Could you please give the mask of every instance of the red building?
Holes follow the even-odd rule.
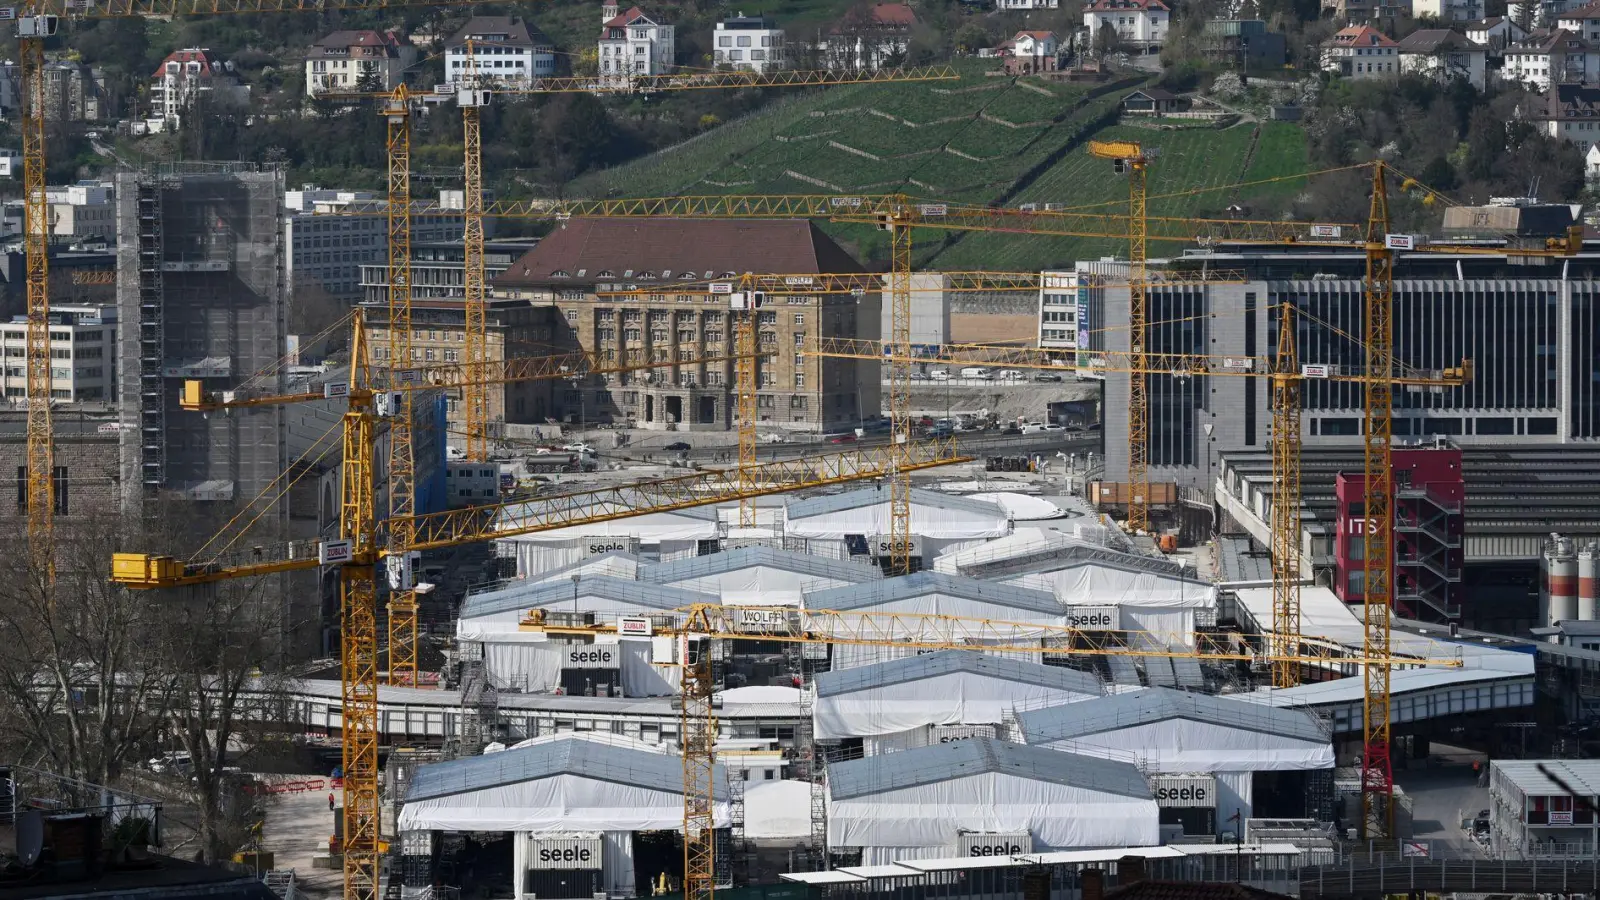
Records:
[[[1393,453],[1395,571],[1393,578],[1393,597],[1395,612],[1407,617],[1436,621],[1459,620],[1461,613],[1463,554],[1464,488],[1460,449],[1397,449]],[[1338,511],[1335,541],[1336,592],[1347,604],[1365,603],[1364,536],[1371,527],[1364,508],[1364,474],[1344,473],[1337,476],[1336,493]]]

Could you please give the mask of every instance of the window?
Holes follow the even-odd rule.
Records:
[[[763,331],[759,333],[759,342],[762,344],[771,344],[775,345],[777,342],[777,332]]]
[[[723,381],[723,373],[719,371],[709,371],[706,376],[706,382],[708,386],[720,386]]]
[[[800,331],[793,334],[795,347],[799,348],[805,346],[806,332]]]
[[[625,339],[629,341],[637,341],[641,340],[641,329],[636,328],[625,329]]]
[[[805,387],[805,377],[804,373],[797,372],[794,376],[794,387],[800,389]]]
[[[695,341],[695,331],[692,328],[688,329],[678,329],[678,341],[681,343],[691,343]]]
[[[721,343],[723,339],[722,331],[718,330],[707,330],[705,333],[705,339],[706,343],[711,344]]]
[[[795,313],[793,319],[793,324],[797,326],[802,326],[806,324],[804,313]]]
[[[567,310],[565,314],[568,322],[576,322],[578,317],[577,310]]]
[[[759,312],[757,320],[759,324],[768,325],[775,325],[777,320],[775,312]]]
[[[726,35],[718,36],[718,47],[728,47],[732,46],[731,41],[731,37]]]
[[[743,48],[751,47],[751,38],[748,36],[738,36],[736,40],[736,46]]]
[[[807,406],[807,398],[800,396],[795,396],[790,398],[790,408],[796,410],[804,410]]]
[[[665,330],[653,330],[651,341],[659,343],[667,343],[667,333]]]

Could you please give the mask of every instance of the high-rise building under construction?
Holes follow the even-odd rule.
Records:
[[[246,503],[264,494],[284,470],[283,412],[274,405],[207,415],[178,408],[181,382],[200,378],[208,390],[229,390],[241,385],[274,393],[279,387],[275,364],[283,353],[286,317],[282,237],[283,174],[249,165],[199,163],[117,175],[117,299],[120,323],[121,480],[124,510],[133,511],[158,495],[225,504]],[[263,370],[274,372],[263,379],[250,379]]]

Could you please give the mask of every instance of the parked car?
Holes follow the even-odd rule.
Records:
[[[682,441],[678,441],[666,445],[664,449],[670,452],[686,453],[692,449],[691,445],[687,442]]]
[[[941,424],[929,428],[926,433],[926,437],[931,438],[944,438],[952,436],[954,432],[949,424]]]
[[[928,376],[931,380],[947,380],[951,378],[949,371],[944,369],[938,369],[930,372]]]
[[[770,432],[761,435],[762,442],[767,443],[774,444],[787,443],[787,438],[782,433],[774,432]]]
[[[1043,383],[1058,383],[1063,381],[1062,375],[1051,373],[1039,373],[1034,376],[1033,381]]]
[[[857,442],[857,436],[853,433],[846,433],[833,436],[829,438],[829,443],[836,444],[845,444]]]
[[[591,446],[583,442],[572,442],[562,446],[562,451],[586,454],[593,454],[594,450]]]
[[[1060,432],[1065,431],[1065,427],[1059,424],[1047,424],[1043,426],[1043,430],[1047,432]]]
[[[1005,427],[1001,432],[1002,436],[1013,436],[1023,434],[1021,429],[1017,424],[1012,424]]]

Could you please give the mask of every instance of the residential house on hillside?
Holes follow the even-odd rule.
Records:
[[[1286,61],[1286,36],[1282,33],[1269,31],[1265,21],[1258,19],[1213,19],[1205,23],[1205,50],[1208,58],[1234,67],[1243,62],[1248,66],[1281,67]]]
[[[1059,67],[1061,46],[1056,34],[1051,31],[1026,31],[1021,31],[997,48],[1001,54],[1005,71],[1010,75],[1022,75],[1056,71]]]
[[[181,128],[183,116],[193,107],[204,105],[210,113],[227,108],[241,107],[248,101],[249,87],[241,84],[230,62],[225,62],[208,48],[187,48],[171,52],[160,64],[150,78],[149,92],[151,119],[159,122],[161,128]]]
[[[1591,82],[1600,74],[1600,58],[1593,46],[1572,33],[1559,29],[1551,32],[1535,32],[1522,42],[1506,47],[1501,74],[1503,80],[1518,82],[1537,92],[1547,91],[1554,84]]]
[[[1473,42],[1485,47],[1490,55],[1498,57],[1507,46],[1526,39],[1528,32],[1508,17],[1491,17],[1472,22],[1465,26],[1465,36]]]
[[[1394,19],[1411,16],[1413,0],[1322,0],[1322,12],[1335,21],[1352,25],[1362,24],[1377,20]]]
[[[1168,113],[1187,111],[1191,105],[1191,101],[1160,88],[1146,88],[1135,91],[1124,97],[1121,103],[1122,110],[1126,113],[1134,115],[1160,115]]]
[[[1427,16],[1446,24],[1474,22],[1482,19],[1484,15],[1483,0],[1412,0],[1412,16],[1417,17]]]
[[[474,16],[446,42],[445,69],[447,81],[461,81],[469,70],[468,47],[471,51],[471,69],[482,79],[494,84],[525,85],[537,78],[554,76],[557,69],[554,43],[547,37],[518,16]]]
[[[745,16],[741,13],[717,22],[713,36],[714,60],[717,65],[760,73],[786,67],[785,32],[770,18],[763,16]]]
[[[1322,65],[1324,70],[1348,78],[1395,78],[1398,74],[1398,44],[1370,25],[1360,25],[1344,28],[1322,44]]]
[[[1596,0],[1585,5],[1558,14],[1557,27],[1588,41],[1600,41],[1600,0]]]
[[[817,47],[821,54],[821,64],[827,69],[874,69],[890,64],[903,57],[908,50],[911,30],[918,23],[914,11],[906,3],[877,3],[867,8],[854,8],[835,24]]]
[[[603,26],[598,45],[599,72],[602,79],[642,75],[648,76],[668,74],[674,68],[676,51],[674,27],[658,16],[648,15],[637,6],[620,13],[614,0],[607,0],[602,7]]]
[[[417,49],[393,33],[383,33],[373,30],[335,31],[313,44],[305,60],[305,87],[308,97],[327,91],[354,91],[360,89],[364,79],[369,80],[374,89],[391,91],[403,82],[404,71],[416,61]]]
[[[1573,144],[1586,155],[1600,145],[1600,86],[1572,84],[1556,84],[1529,101],[1526,106],[1518,110],[1519,117],[1534,123],[1540,132]]]
[[[1423,29],[1415,32],[1400,41],[1398,45],[1400,71],[1423,74],[1438,81],[1465,80],[1480,91],[1486,87],[1487,49],[1472,42],[1459,32],[1447,29]]]
[[[1157,52],[1171,27],[1171,9],[1163,0],[1092,0],[1084,5],[1083,24],[1090,31],[1091,41],[1106,25],[1114,28],[1124,47],[1144,52]]]

